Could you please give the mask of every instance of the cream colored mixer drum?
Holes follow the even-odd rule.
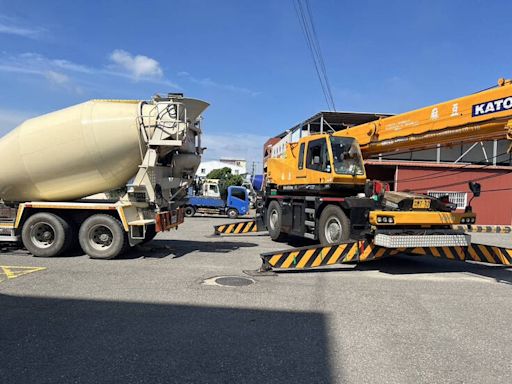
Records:
[[[26,201],[35,200],[58,201],[74,200],[97,193],[123,187],[137,172],[141,159],[139,119],[142,104],[138,101],[111,101],[93,100],[35,118],[27,120],[0,140],[0,199],[7,201]],[[142,113],[151,114],[156,109],[146,104]]]

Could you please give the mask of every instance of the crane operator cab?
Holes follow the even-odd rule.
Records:
[[[358,143],[354,138],[346,137],[339,137],[326,134],[320,134],[301,138],[298,142],[288,144],[285,156],[281,158],[270,158],[267,163],[267,175],[269,183],[279,186],[315,186],[325,188],[331,188],[337,186],[344,186],[351,187],[364,185],[366,177],[361,153]]]

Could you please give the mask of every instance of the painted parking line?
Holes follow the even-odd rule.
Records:
[[[4,280],[14,279],[21,276],[35,272],[44,270],[48,269],[45,267],[41,267],[21,266],[0,266],[0,282]]]

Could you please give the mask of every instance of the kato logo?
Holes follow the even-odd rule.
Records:
[[[502,112],[503,111],[512,109],[512,97],[505,97],[507,98],[502,98],[478,104],[472,105],[472,116],[475,117],[489,114],[494,113]]]

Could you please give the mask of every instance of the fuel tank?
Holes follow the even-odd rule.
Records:
[[[141,163],[144,149],[141,140],[141,120],[156,120],[161,112],[154,104],[137,101],[93,100],[28,120],[0,139],[0,198],[7,202],[32,201],[36,200],[53,201],[66,201],[79,199],[90,195],[123,187],[137,172]],[[189,112],[188,120],[195,118],[208,104],[195,100]],[[143,125],[147,137],[151,136],[154,126]]]

